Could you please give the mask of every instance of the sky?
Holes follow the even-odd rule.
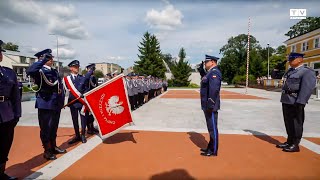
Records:
[[[257,38],[263,48],[269,43],[272,48],[281,45],[288,38],[284,35],[290,27],[299,21],[290,19],[289,9],[307,9],[307,16],[320,16],[320,1],[312,0],[299,1],[273,0],[257,1],[231,0],[219,1],[209,0],[122,0],[114,1],[92,0],[88,1],[82,0],[57,0],[53,1],[45,0],[40,1],[10,0],[0,0],[0,38],[5,42],[12,42],[19,45],[22,52],[34,53],[47,48],[51,48],[56,56],[57,38],[59,43],[59,59],[66,65],[74,59],[79,60],[82,67],[90,63],[105,62],[117,63],[125,68],[131,67],[138,58],[138,45],[146,31],[156,35],[160,42],[160,46],[163,53],[169,53],[176,58],[181,47],[185,48],[188,62],[193,65],[203,60],[206,54],[222,57],[219,53],[220,48],[225,44],[230,37],[248,33],[248,19],[251,18],[250,34]]]

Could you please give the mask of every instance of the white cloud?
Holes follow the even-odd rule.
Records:
[[[88,33],[78,17],[77,17],[74,6],[70,4],[66,6],[49,3],[45,3],[39,4],[41,3],[33,1],[3,0],[0,3],[0,23],[13,24],[36,24],[41,25],[45,24],[50,32],[48,33],[53,33],[73,39],[85,39],[89,37],[89,33]]]
[[[74,49],[70,48],[60,48],[60,46],[58,50],[59,59],[66,60],[75,59],[76,55],[76,51]],[[56,54],[57,56],[57,50],[56,48],[51,50],[53,51],[52,53],[55,57],[55,59],[57,59]]]
[[[182,13],[167,1],[166,0],[167,5],[164,10],[159,11],[152,9],[148,11],[145,19],[150,27],[153,28],[161,30],[173,30],[182,25],[182,21],[183,17]]]

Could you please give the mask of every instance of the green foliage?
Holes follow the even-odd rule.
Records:
[[[289,37],[290,37],[290,39],[301,35],[312,31],[316,29],[320,28],[320,17],[307,17],[307,18],[300,21],[296,24],[290,27],[290,29],[285,35]]]
[[[32,87],[32,89],[31,88],[27,86],[23,86],[23,87],[22,91],[25,92],[34,92],[31,90],[34,89],[32,90],[37,91],[38,90],[38,86],[34,84]]]
[[[173,77],[172,79],[173,81],[173,85],[178,87],[187,86],[191,83],[190,82],[189,78],[191,74],[192,70],[192,69],[189,64],[188,61],[185,61],[186,55],[184,48],[181,48],[179,54],[179,59],[178,63],[174,66],[171,69]]]
[[[239,36],[229,38],[228,43],[221,48],[220,52],[224,54],[219,63],[219,67],[222,73],[223,81],[230,83],[228,84],[235,82],[240,83],[241,77],[246,75],[247,64],[247,35],[243,34],[237,35]],[[261,47],[255,37],[250,36],[250,54],[249,59],[250,63],[249,66],[249,75],[252,75],[256,80],[256,77],[266,76],[268,73],[268,47]],[[286,47],[282,45],[275,49],[269,46],[269,48],[270,75],[272,70],[278,66],[285,60]],[[281,68],[284,68],[283,64]]]
[[[4,49],[12,51],[19,51],[19,46],[15,44],[14,44],[11,42],[6,42],[8,43],[4,43],[3,46]]]
[[[103,78],[104,76],[103,72],[99,70],[95,70],[94,72],[94,76],[97,78]],[[81,74],[82,72],[82,75],[84,75],[88,72],[85,70],[86,69],[82,70]]]
[[[143,37],[142,42],[140,42],[139,50],[140,54],[138,55],[139,59],[139,60],[135,61],[135,64],[133,68],[135,73],[138,73],[150,75],[155,76],[153,77],[165,78],[166,67],[165,66],[163,62],[163,58],[161,54],[160,45],[159,41],[158,40],[155,35],[152,35],[148,32],[146,32]]]
[[[194,83],[191,83],[187,86],[190,88],[200,88],[200,86]]]
[[[237,84],[244,85],[246,84],[246,75],[237,75],[233,78],[232,82],[233,84]],[[256,82],[256,80],[255,76],[251,75],[249,75],[248,81],[249,79],[249,84],[255,84]]]
[[[168,87],[174,87],[173,81],[174,80],[170,79],[166,82],[168,82]]]
[[[235,76],[238,75],[244,75],[246,72],[247,47],[248,41],[248,36],[245,34],[240,34],[239,36],[228,38],[228,43],[221,48],[220,51],[223,55],[219,64],[223,79],[223,81],[227,82],[230,84]],[[262,70],[260,69],[264,69],[258,64],[261,63],[261,54],[260,56],[261,47],[256,39],[256,38],[251,35],[250,38],[250,62],[252,61],[253,64],[258,65],[258,67],[250,69],[251,71],[255,71],[257,69]]]
[[[94,72],[94,76],[97,78],[103,78],[104,76],[103,72],[99,70],[95,70]]]
[[[176,64],[177,64],[175,60],[172,56],[172,55],[168,53],[169,54],[162,54],[163,61],[164,60],[167,64],[169,69],[172,70]]]

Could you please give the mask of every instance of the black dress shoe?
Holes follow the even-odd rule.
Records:
[[[53,153],[56,154],[63,154],[67,152],[67,150],[59,148],[60,147],[55,146],[54,149]]]
[[[56,160],[57,159],[55,155],[52,153],[48,151],[45,151],[43,157],[48,160]]]
[[[76,136],[76,137],[72,139],[67,143],[69,144],[73,144],[81,141],[81,138]]]
[[[300,152],[299,145],[292,144],[294,145],[291,145],[283,149],[284,152]]]
[[[93,132],[98,133],[99,133],[99,130],[93,127],[92,130]]]
[[[87,141],[85,135],[81,135],[81,139],[82,143],[86,143]]]
[[[281,144],[276,145],[277,148],[285,148],[291,145],[286,142]]]
[[[201,147],[200,151],[203,152],[207,152],[209,150],[207,149],[202,149]]]
[[[215,154],[210,150],[206,151],[208,152],[204,152],[199,155],[206,156],[217,156],[217,154]]]
[[[0,175],[0,179],[3,180],[16,180],[19,178],[8,176],[10,175],[4,174],[2,175]]]
[[[88,134],[92,135],[96,133],[91,130],[88,130],[87,133]]]

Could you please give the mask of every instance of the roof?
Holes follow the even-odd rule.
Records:
[[[5,50],[7,51],[2,53],[4,54],[16,56],[22,56],[32,58],[36,58],[33,54],[33,53],[21,51],[17,52],[19,51],[15,51]]]
[[[314,36],[313,35],[318,33],[320,32],[320,28],[318,28],[316,29],[311,31],[300,35],[294,37],[286,40],[286,41],[283,42],[286,44],[290,44],[297,41],[304,39],[310,36]]]

